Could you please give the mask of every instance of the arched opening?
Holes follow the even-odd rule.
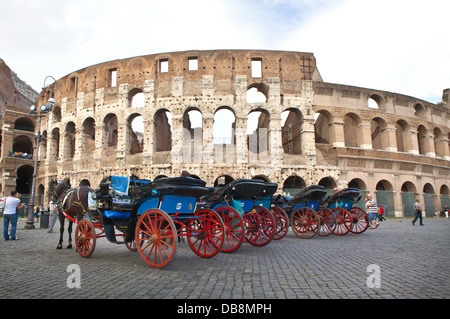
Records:
[[[82,146],[82,155],[91,154],[95,151],[95,121],[93,118],[89,117],[84,120],[84,121],[82,125],[81,140],[82,138],[81,148]]]
[[[445,156],[445,152],[446,142],[444,138],[444,135],[440,129],[436,127],[433,132],[434,136],[434,142],[436,157],[441,157],[441,158]]]
[[[12,149],[13,153],[12,156],[14,157],[27,158],[31,158],[33,154],[33,142],[28,136],[20,135],[14,138]]]
[[[330,143],[329,132],[329,127],[331,115],[327,112],[323,111],[320,111],[315,114],[314,130],[315,128],[315,143],[322,144],[328,144]]]
[[[21,118],[20,118],[15,121],[14,128],[16,130],[20,130],[30,132],[34,132],[35,128],[35,124],[34,123],[31,119],[23,117]]]
[[[143,136],[144,128],[143,117],[139,114],[134,114],[129,117],[127,126],[128,140],[127,146],[129,147],[129,154],[135,154],[143,152]]]
[[[266,86],[264,84],[258,83],[260,84],[255,84],[251,85],[247,91],[246,95],[246,99],[247,103],[266,103],[267,99],[267,94],[268,90]]]
[[[418,132],[417,136],[418,140],[419,154],[424,155],[426,155],[429,151],[429,146],[427,142],[427,136],[428,134],[426,129],[423,125],[419,125],[417,133]]]
[[[64,138],[64,148],[65,146],[64,153],[64,158],[67,159],[71,159],[74,157],[75,153],[75,149],[76,133],[75,124],[72,122],[68,122],[66,126]]]
[[[359,134],[358,129],[361,123],[359,116],[353,113],[349,113],[344,116],[343,121],[344,119],[344,134],[345,146],[348,147],[359,147],[361,143],[360,141],[361,137],[361,134]]]
[[[184,112],[183,117],[183,163],[202,163],[203,138],[203,124],[202,113],[198,109],[194,108],[189,108]]]
[[[141,89],[137,89],[137,88],[130,91],[129,94],[130,107],[133,108],[144,108],[145,105],[145,101],[144,94]]]
[[[424,202],[424,209],[427,217],[434,217],[435,215],[436,208],[435,197],[436,199],[434,187],[429,183],[425,183],[423,190]]]
[[[228,175],[222,175],[215,179],[214,183],[214,187],[220,187],[224,186],[233,181],[235,179]]]
[[[293,176],[290,176],[284,181],[283,186],[283,192],[289,195],[293,196],[299,192],[303,189],[306,188],[306,183],[302,177],[295,175],[291,175]]]
[[[302,113],[297,109],[292,108],[284,111],[281,116],[282,120],[281,127],[282,125],[282,142],[284,153],[289,154],[302,154],[302,149],[301,136],[303,121]]]
[[[170,151],[172,148],[172,116],[169,111],[164,109],[160,109],[155,113],[154,118],[154,130],[153,134],[154,142],[154,151],[157,152]]]
[[[395,209],[394,196],[393,187],[391,183],[389,181],[385,180],[380,180],[376,185],[376,199],[378,206],[382,206],[383,207],[385,212],[385,216],[390,217],[395,217]]]
[[[115,148],[117,147],[118,137],[118,119],[116,115],[111,113],[106,116],[105,117],[103,121],[103,144],[102,142],[103,147],[110,147]]]
[[[418,103],[414,105],[414,114],[417,116],[422,117],[426,117],[426,109],[422,104]]]
[[[412,147],[410,139],[411,135],[410,131],[410,127],[408,123],[407,122],[403,120],[398,120],[395,125],[396,131],[396,136],[397,148],[398,152],[408,152],[410,151]]]
[[[371,120],[371,132],[372,148],[381,150],[386,149],[389,147],[389,137],[386,133],[385,130],[387,126],[387,125],[386,121],[378,117],[375,118]]]
[[[50,146],[49,160],[52,161],[57,161],[59,157],[60,134],[60,133],[58,128],[54,128],[52,131],[51,135]]]
[[[403,184],[401,188],[402,208],[403,213],[404,217],[414,217],[414,209],[413,209],[416,197],[417,190],[415,185],[411,182],[408,181],[404,183]]]
[[[235,161],[236,132],[235,131],[236,127],[235,116],[233,112],[227,107],[220,107],[214,115],[213,131],[214,155],[214,159],[215,163],[234,163]]]
[[[259,161],[264,162],[270,161],[269,155],[270,127],[270,117],[268,112],[262,109],[258,109],[249,113],[247,120],[247,145],[249,152],[249,161],[250,163]]]

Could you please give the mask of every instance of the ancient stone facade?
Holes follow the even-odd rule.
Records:
[[[31,190],[34,165],[33,157],[34,147],[35,118],[30,115],[29,108],[34,103],[38,95],[28,84],[18,78],[17,74],[12,71],[4,61],[0,58],[0,144],[1,154],[0,177],[0,196],[8,196],[13,189],[23,194],[22,199],[27,200]]]
[[[162,53],[100,63],[71,73],[57,81],[55,92],[56,105],[42,123],[43,133],[47,141],[40,144],[38,180],[40,196],[47,197],[52,181],[69,177],[73,186],[82,183],[97,187],[101,179],[110,175],[136,175],[142,178],[154,179],[161,175],[178,176],[182,170],[188,170],[211,185],[219,185],[236,178],[258,178],[278,183],[281,191],[291,192],[312,184],[322,184],[328,188],[353,186],[377,195],[378,202],[386,207],[390,216],[408,215],[410,201],[420,197],[425,203],[427,214],[433,214],[449,201],[450,175],[450,132],[449,89],[444,90],[442,103],[434,104],[409,96],[383,91],[323,82],[312,53],[251,50],[215,50]],[[47,98],[51,95],[48,88],[44,93]]]

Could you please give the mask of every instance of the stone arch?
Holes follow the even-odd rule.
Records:
[[[40,142],[39,145],[39,160],[43,160],[46,159],[47,155],[47,151],[48,137],[47,130],[44,130],[41,134],[43,138]]]
[[[230,107],[226,106],[223,106],[218,108],[214,114],[213,133],[214,140],[214,144],[235,144],[236,140],[235,138],[236,118],[234,111]]]
[[[285,179],[283,183],[283,192],[287,194],[294,195],[307,186],[305,180],[301,177],[297,175],[292,175]]]
[[[397,148],[398,152],[408,152],[412,150],[411,137],[411,132],[410,134],[411,129],[409,124],[405,121],[405,120],[401,119],[395,123],[395,128]]]
[[[351,188],[356,188],[360,190],[366,190],[367,188],[366,184],[362,179],[358,178],[354,178],[348,183],[348,187]]]
[[[261,174],[257,175],[256,175],[251,178],[251,179],[260,180],[264,182],[271,182],[268,176]]]
[[[320,110],[316,112],[314,125],[315,133],[315,142],[321,144],[329,144],[330,142],[330,134],[329,125],[331,121],[332,123],[333,118],[330,112],[324,110]]]
[[[359,132],[359,127],[361,124],[361,120],[359,116],[357,114],[353,113],[347,113],[344,117],[343,119],[344,123],[344,136],[345,146],[348,147],[359,147],[362,143],[361,138],[361,132]]]
[[[133,88],[135,89],[130,90],[128,94],[129,103],[129,107],[134,108],[144,108],[145,106],[145,99],[144,94],[142,89],[138,88]]]
[[[19,136],[15,136],[13,141],[12,150],[14,152],[14,156],[16,156],[16,153],[27,154],[32,155],[33,153],[33,142],[29,136],[23,135],[17,135]]]
[[[418,145],[419,149],[419,154],[424,155],[425,155],[430,151],[429,147],[429,143],[427,143],[428,132],[424,125],[419,125],[417,132]]]
[[[369,108],[373,109],[384,110],[385,110],[386,102],[385,98],[378,94],[371,94],[368,98],[367,104]]]
[[[393,191],[393,186],[389,181],[385,180],[380,180],[376,185],[376,190],[387,191]]]
[[[337,184],[333,177],[323,177],[318,183],[318,185],[324,186],[328,190],[336,188]]]
[[[222,175],[218,177],[217,177],[214,182],[214,187],[220,187],[224,186],[233,181],[234,181],[234,178],[228,175]]]
[[[18,130],[30,132],[34,132],[35,128],[35,124],[33,120],[29,118],[25,117],[20,117],[22,118],[18,118],[14,123],[14,130]]]
[[[153,132],[154,150],[155,152],[170,151],[172,148],[172,126],[171,122],[172,116],[170,112],[166,109],[159,109],[154,116],[154,128]]]
[[[184,162],[202,163],[203,138],[203,116],[201,112],[198,108],[194,107],[190,107],[185,110],[183,117],[183,156]]]
[[[143,152],[143,140],[144,136],[143,135],[144,131],[143,122],[143,116],[138,113],[134,113],[129,116],[127,120],[126,131],[126,145],[127,149],[126,153],[131,155]]]
[[[266,161],[270,153],[270,142],[270,115],[268,111],[262,108],[258,108],[250,112],[247,117],[247,145],[249,152],[249,162],[253,162],[258,160],[262,161]]]
[[[250,85],[249,86],[247,90],[246,99],[247,103],[266,103],[268,99],[269,93],[269,89],[265,84],[261,83],[254,83]]]
[[[444,137],[444,135],[440,128],[436,127],[433,131],[434,139],[434,145],[435,149],[436,157],[444,157],[445,155],[445,151],[446,143]]]
[[[402,184],[401,189],[402,192],[407,192],[416,193],[417,191],[417,189],[413,182],[407,181]]]
[[[282,144],[284,153],[289,154],[302,154],[302,148],[301,137],[303,122],[303,117],[301,111],[297,108],[287,108],[282,114]]]
[[[413,108],[414,112],[415,115],[419,117],[426,117],[426,108],[423,104],[419,103],[416,103]]]
[[[117,147],[118,137],[118,119],[116,115],[112,113],[110,113],[104,117],[103,121],[102,146],[105,147],[110,147],[115,148]]]
[[[81,147],[82,155],[88,154],[92,154],[95,150],[96,146],[95,145],[95,120],[91,117],[89,117],[84,120],[82,124],[81,139]]]
[[[70,159],[74,157],[75,153],[76,134],[76,130],[75,123],[71,121],[66,124],[65,128],[64,137],[64,151],[63,158]]]
[[[381,150],[389,148],[389,137],[386,132],[387,124],[385,120],[379,117],[376,117],[372,119],[371,124],[371,132],[372,148],[375,149],[379,149]]]
[[[59,157],[60,139],[60,133],[59,128],[54,128],[51,133],[50,139],[49,152],[49,161],[57,161]]]
[[[61,122],[62,115],[61,108],[60,106],[53,106],[52,111],[52,121],[53,123],[57,123]]]

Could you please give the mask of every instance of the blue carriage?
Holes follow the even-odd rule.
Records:
[[[273,239],[276,227],[275,220],[272,214],[268,209],[263,206],[268,206],[266,197],[271,196],[276,190],[277,184],[266,185],[263,181],[251,179],[237,179],[219,188],[210,194],[207,199],[209,207],[221,214],[227,229],[227,239],[225,240],[228,252],[234,251],[241,245],[244,240],[255,246],[265,246]]]
[[[190,247],[199,256],[208,258],[216,255],[220,250],[224,241],[224,225],[219,215],[211,209],[203,208],[197,209],[198,200],[209,192],[204,181],[188,177],[163,178],[133,186],[127,184],[126,178],[114,177],[110,180],[102,183],[95,194],[97,202],[97,209],[100,213],[102,221],[101,227],[88,220],[84,220],[79,223],[80,229],[77,244],[77,249],[82,256],[87,257],[91,255],[95,247],[96,229],[100,228],[100,235],[104,235],[110,242],[130,244],[134,242],[134,246],[146,263],[152,267],[161,268],[167,265],[175,255],[179,237],[186,237]],[[118,242],[116,238],[115,229],[121,231],[124,235],[124,241]]]
[[[321,220],[317,211],[318,211],[322,200],[326,194],[326,191],[324,187],[319,185],[312,185],[302,190],[289,200],[289,204],[292,208],[291,219],[291,227],[293,231],[298,237],[307,239],[315,236],[319,231],[321,223]]]
[[[369,221],[367,213],[362,209],[353,205],[360,200],[361,196],[359,189],[353,188],[345,188],[335,193],[328,198],[325,203],[330,210],[334,212],[337,222],[336,230],[333,232],[337,235],[344,235],[350,232],[357,234],[363,233],[369,227]]]

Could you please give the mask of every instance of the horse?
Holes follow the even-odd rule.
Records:
[[[71,188],[70,184],[66,184],[65,182],[61,182],[55,186],[53,190],[53,199],[58,209],[60,225],[60,237],[57,249],[62,249],[65,218],[69,219],[69,224],[68,229],[69,239],[67,249],[72,248],[72,228],[74,220],[80,221],[88,210],[88,199],[89,193],[95,191],[88,186],[80,186],[76,188]]]

